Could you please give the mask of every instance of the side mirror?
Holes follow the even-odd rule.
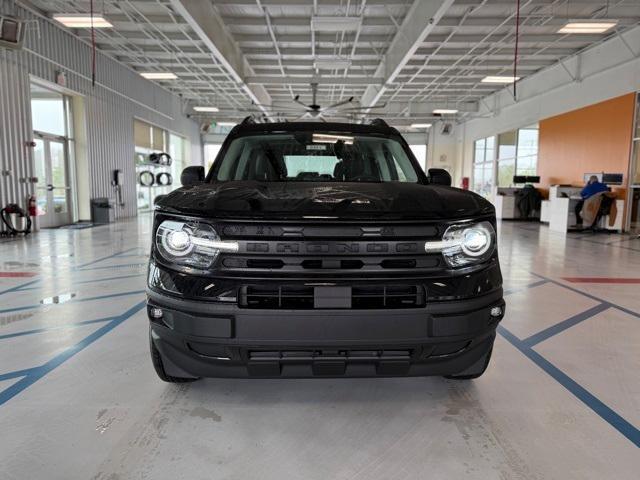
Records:
[[[452,182],[451,176],[446,170],[442,169],[434,168],[428,169],[428,174],[429,182],[432,184],[451,186]]]
[[[184,186],[188,186],[197,184],[203,182],[205,178],[205,172],[203,166],[189,166],[184,169],[181,174],[181,184]]]

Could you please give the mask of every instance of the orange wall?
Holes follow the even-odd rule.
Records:
[[[599,172],[623,173],[625,177],[623,183],[627,181],[633,120],[635,95],[629,94],[540,121],[538,173],[541,177],[541,185],[544,189],[553,184],[566,184],[583,185],[583,173]]]

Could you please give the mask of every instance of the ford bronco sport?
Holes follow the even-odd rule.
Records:
[[[181,177],[182,187],[156,201],[147,291],[152,363],[161,380],[184,383],[202,377],[418,376],[441,375],[459,379],[477,378],[485,371],[490,360],[497,325],[504,315],[502,280],[498,259],[494,207],[477,194],[450,187],[451,178],[445,170],[431,169],[425,175],[399,131],[378,120],[369,125],[329,123],[256,123],[246,120],[231,130],[206,178],[203,167],[187,167]]]

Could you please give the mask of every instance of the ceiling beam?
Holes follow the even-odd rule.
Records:
[[[170,0],[171,4],[189,25],[215,57],[224,67],[233,79],[246,93],[251,100],[259,104],[271,104],[271,99],[265,88],[259,85],[249,86],[245,81],[245,76],[254,74],[250,65],[233,37],[228,31],[222,18],[210,2],[205,2],[198,0]],[[268,111],[264,110],[266,115]]]
[[[380,77],[373,77],[363,76],[359,77],[353,76],[344,77],[340,76],[324,76],[320,77],[312,76],[304,76],[288,75],[284,77],[281,75],[262,75],[258,76],[249,76],[245,78],[246,83],[250,85],[309,85],[313,83],[320,85],[382,85],[384,79]]]
[[[380,100],[387,88],[386,84],[393,82],[395,78],[432,31],[442,17],[451,6],[454,0],[414,0],[414,1],[375,72],[375,77],[383,77],[385,82],[380,86],[370,85],[366,90],[361,100],[362,104],[367,106],[374,105]]]
[[[431,44],[440,44],[446,41],[448,45],[461,44],[466,45],[480,43],[496,46],[513,47],[513,41],[504,41],[504,34],[498,34],[488,38],[481,34],[466,34],[460,33],[450,37],[446,34],[432,34],[420,45]],[[572,35],[568,37],[564,34],[551,33],[547,32],[522,34],[519,40],[520,44],[532,43],[536,44],[543,43],[553,43],[562,40],[562,44],[575,43],[591,43],[595,40],[601,40],[602,34],[582,34]],[[370,34],[362,34],[358,40],[358,45],[365,46],[373,46],[385,45],[388,41],[388,35]],[[309,42],[309,34],[278,34],[278,40],[280,44],[300,44],[305,47]],[[269,41],[267,34],[239,34],[234,35],[235,40],[242,44],[248,43],[263,44]],[[320,43],[335,44],[335,35],[329,34],[316,34],[316,41]]]
[[[394,115],[406,113],[409,117],[417,115],[432,115],[434,110],[438,109],[451,108],[451,106],[443,102],[426,102],[418,103],[396,102],[390,102],[384,109],[384,114]],[[475,113],[479,111],[479,106],[477,102],[465,102],[456,104],[456,109],[462,113]]]

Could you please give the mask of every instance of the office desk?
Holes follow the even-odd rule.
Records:
[[[558,232],[567,232],[571,226],[576,225],[577,221],[575,214],[575,208],[577,204],[581,199],[580,192],[583,188],[581,187],[551,186],[549,193],[548,216],[550,230]],[[609,226],[609,216],[603,217],[597,226],[600,228],[613,231],[622,231],[622,225],[624,205],[624,200],[618,199],[616,201],[617,214],[616,220],[613,226]]]

